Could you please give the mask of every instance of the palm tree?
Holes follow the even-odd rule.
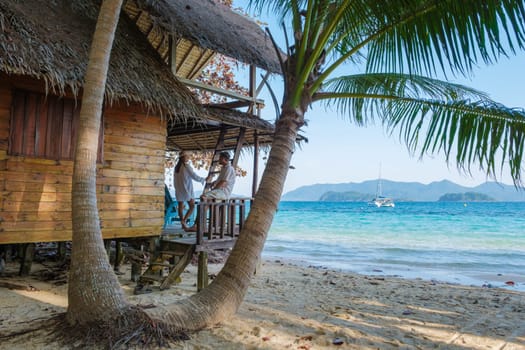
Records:
[[[457,164],[465,169],[476,163],[494,176],[497,164],[509,164],[512,176],[517,184],[521,182],[521,164],[525,131],[525,111],[509,109],[488,99],[485,94],[469,88],[422,76],[421,73],[433,74],[438,69],[455,73],[467,73],[479,59],[488,63],[525,46],[525,10],[523,1],[473,0],[464,1],[450,0],[431,1],[413,0],[251,0],[250,4],[260,11],[264,6],[291,24],[291,43],[286,39],[286,56],[281,63],[284,86],[284,94],[271,149],[259,188],[238,241],[223,269],[210,287],[190,299],[200,304],[210,300],[217,305],[212,308],[205,308],[199,327],[228,316],[220,312],[236,310],[243,298],[276,211],[294,150],[296,137],[305,123],[305,115],[312,102],[335,103],[341,112],[349,114],[356,124],[365,125],[375,116],[391,129],[396,129],[412,149],[420,148],[422,153],[443,151],[448,158],[455,146]],[[355,64],[358,69],[364,64],[365,72],[349,76],[336,75],[343,64]]]
[[[505,53],[505,46],[511,52],[524,47],[525,13],[523,1],[456,1],[384,0],[380,1],[360,0],[251,0],[257,10],[268,6],[271,11],[290,19],[293,42],[287,44],[286,56],[281,65],[284,84],[282,106],[267,164],[245,225],[227,262],[212,284],[183,304],[186,311],[172,309],[161,311],[183,321],[180,326],[195,329],[207,326],[226,317],[237,309],[244,297],[278,205],[300,128],[305,124],[305,114],[312,103],[319,101],[337,104],[341,111],[349,113],[357,124],[366,124],[374,114],[389,127],[398,129],[411,148],[416,148],[423,134],[422,152],[443,150],[448,158],[453,146],[457,148],[457,163],[467,168],[476,162],[493,175],[497,158],[503,163],[508,160],[515,181],[520,182],[520,168],[525,130],[525,111],[511,110],[489,100],[484,94],[471,89],[414,74],[421,72],[433,73],[436,68],[449,68],[455,72],[468,72],[479,58],[490,63]],[[336,69],[345,63],[366,63],[365,73],[350,76],[335,76]],[[152,309],[150,314],[159,314],[158,310]]]
[[[488,63],[525,46],[525,10],[523,1],[501,0],[273,0],[251,0],[251,4],[257,9],[267,7],[291,23],[291,41],[286,43],[286,56],[281,63],[284,86],[284,94],[273,143],[259,188],[242,232],[224,267],[210,286],[178,304],[145,310],[150,318],[166,324],[174,329],[197,330],[220,321],[236,311],[244,297],[278,205],[295,146],[296,137],[305,123],[305,115],[311,104],[317,101],[336,104],[340,111],[348,114],[357,125],[365,125],[376,117],[392,130],[397,130],[412,150],[418,149],[422,152],[444,152],[448,159],[455,149],[457,165],[466,169],[476,163],[494,176],[497,165],[508,164],[515,182],[521,183],[521,163],[525,130],[524,110],[511,110],[488,99],[482,92],[430,78],[440,69],[448,73],[468,73],[477,61]],[[71,288],[94,288],[94,296],[71,291],[68,318],[71,322],[110,320],[109,312],[125,315],[129,308],[105,259],[98,227],[94,182],[96,146],[77,153],[73,194],[74,235],[73,246],[94,256],[94,262],[101,265],[100,272],[80,261],[88,256],[75,253],[72,257]],[[83,117],[94,122],[86,129],[98,136],[100,103]],[[86,88],[83,100],[84,109],[90,93],[95,96],[94,100],[101,101],[104,85],[103,80],[98,80],[99,84],[92,89]],[[363,68],[363,73],[346,76],[336,74],[343,64]],[[103,4],[113,2],[113,7],[102,7],[100,17],[106,11],[116,19],[121,0],[105,0]],[[101,301],[106,310],[93,309],[87,318],[77,314]],[[101,49],[95,37],[90,61],[95,60],[94,51]],[[112,43],[109,39],[101,56],[107,57]],[[94,142],[96,137],[87,138],[86,143]],[[104,35],[111,38],[111,30],[107,30]],[[93,244],[93,250],[85,250]]]
[[[124,309],[127,303],[116,276],[113,272],[106,253],[100,228],[96,194],[96,166],[99,130],[110,54],[123,0],[107,0],[102,2],[90,52],[84,87],[74,164],[72,195],[73,242],[69,278],[68,302],[67,321],[72,324],[87,324],[102,318],[117,315]]]

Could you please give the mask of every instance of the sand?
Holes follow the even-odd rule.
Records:
[[[265,261],[256,274],[243,304],[235,316],[212,328],[191,335],[191,340],[170,347],[174,349],[498,349],[525,349],[525,293],[506,289],[473,287],[419,280],[409,280],[392,277],[367,276],[311,267],[303,267],[279,261]],[[37,280],[38,275],[49,274],[49,269],[34,271],[29,279],[12,276],[0,278],[3,285],[0,289],[0,349],[56,349],[59,345],[46,343],[40,334],[32,334],[13,338],[4,336],[26,329],[29,321],[46,318],[64,310],[67,305],[67,286],[62,279],[46,282]],[[121,278],[122,285],[132,302],[144,305],[162,305],[196,292],[196,266],[191,266],[184,272],[181,283],[163,291],[154,290],[151,294],[133,295],[134,283],[130,281],[130,267],[125,264]],[[26,287],[31,290],[18,290],[6,288],[10,284]],[[222,265],[210,265],[210,274],[216,273]]]

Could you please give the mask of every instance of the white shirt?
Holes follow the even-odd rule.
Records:
[[[205,178],[201,177],[197,175],[189,164],[184,163],[180,168],[178,173],[174,171],[174,183],[176,200],[179,202],[184,202],[194,198],[194,193],[192,179],[204,184]]]
[[[235,171],[233,167],[229,161],[226,165],[222,166],[221,170],[217,179],[214,183],[217,183],[222,180],[226,180],[226,185],[223,189],[227,198],[229,198],[231,195],[235,182],[236,178]]]

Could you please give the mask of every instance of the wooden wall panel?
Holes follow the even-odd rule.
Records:
[[[36,119],[30,118],[27,116],[32,116],[36,114],[37,107],[37,102],[38,98],[33,94],[27,96],[27,104],[25,113],[24,130],[23,129],[24,136],[24,143],[23,154],[35,154],[35,138],[30,136],[36,135]]]
[[[103,163],[97,166],[97,193],[102,232],[105,238],[127,238],[155,236],[160,234],[164,220],[164,154],[166,135],[166,123],[156,116],[141,114],[138,106],[133,106],[128,109],[123,104],[106,110],[104,116],[104,150]],[[12,92],[17,86],[16,82],[0,79],[0,244],[71,240],[71,195],[73,162],[16,156],[10,156],[8,150],[9,141]],[[50,141],[48,140],[36,139],[37,144]],[[36,122],[44,123],[47,116]],[[68,119],[63,122],[69,125],[72,120]]]
[[[7,140],[8,140],[9,136],[9,119],[10,111],[9,109],[1,108],[0,106],[0,139]]]
[[[126,155],[126,161],[138,163],[155,164],[159,164],[165,162],[165,154],[163,153],[160,155],[153,156],[155,155],[130,154]],[[104,154],[104,160],[113,160],[122,161],[122,154],[117,152],[113,152],[108,149]]]
[[[115,144],[118,145],[125,145],[133,147],[137,147],[140,151],[142,148],[146,148],[154,150],[163,150],[165,146],[165,140],[149,140],[142,138],[134,138],[127,135],[118,136],[114,135],[105,135],[105,143],[109,145]],[[138,154],[142,154],[141,152]]]
[[[23,124],[24,120],[24,110],[19,108],[16,112],[17,117],[16,118],[16,123],[10,126],[10,136],[15,133],[20,134],[24,134]],[[13,153],[18,154],[22,152],[22,148],[23,138],[17,138],[16,142],[11,142],[10,147],[10,152]],[[25,100],[24,96],[18,95],[14,97],[14,99],[16,104],[25,104]]]

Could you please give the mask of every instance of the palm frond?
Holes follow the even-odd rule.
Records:
[[[519,185],[521,182],[521,166],[525,133],[525,109],[510,109],[491,101],[478,101],[474,102],[464,101],[445,102],[441,101],[426,101],[430,107],[427,113],[421,115],[426,121],[426,129],[420,149],[421,154],[442,151],[446,154],[446,161],[450,161],[451,153],[455,150],[455,160],[459,167],[469,171],[473,164],[478,164],[492,176],[496,175],[496,165],[500,164],[502,169],[507,162],[514,181]],[[397,128],[404,118],[398,114],[397,118],[393,118],[388,125],[392,128]],[[395,104],[390,104],[389,110],[395,111]],[[414,151],[418,144],[412,143],[411,147]]]
[[[298,57],[304,56],[306,59],[298,70],[297,79],[298,88],[294,92],[292,96],[292,104],[297,104],[302,94],[302,86],[307,84],[307,82],[311,77],[319,74],[317,70],[320,72],[320,65],[324,60],[327,50],[330,49],[329,44],[332,39],[334,33],[344,18],[350,3],[349,1],[340,1],[312,0],[315,4],[315,9],[318,13],[317,24],[314,24],[317,33],[315,42],[309,42],[307,47],[300,46],[305,50],[297,53]],[[307,40],[312,38],[302,38],[302,40]]]
[[[279,105],[277,97],[273,89],[269,83],[267,79],[263,79],[263,81],[265,85],[268,89],[273,103],[276,116],[275,117],[275,121],[276,123],[279,119],[281,114],[281,109]]]
[[[294,107],[306,109],[310,102],[321,101],[334,104],[357,124],[364,125],[375,119],[380,120],[391,132],[396,131],[412,152],[430,153],[443,152],[448,160],[454,158],[460,168],[468,170],[476,163],[489,174],[495,175],[497,165],[508,166],[515,183],[521,183],[521,165],[525,136],[525,112],[521,109],[509,109],[492,101],[483,93],[463,86],[423,77],[440,71],[446,74],[469,74],[478,63],[493,63],[501,57],[525,48],[525,0],[253,0],[249,3],[261,10],[264,6],[275,15],[292,19],[294,43],[289,49],[288,65],[284,71],[287,95],[284,102]],[[328,79],[344,64],[359,62],[363,57],[366,61],[365,74]]]
[[[377,108],[372,106],[381,98],[391,99],[396,98],[424,99],[463,100],[470,99],[474,100],[489,99],[486,94],[477,90],[461,85],[444,82],[440,80],[419,76],[400,74],[376,73],[371,73],[337,77],[327,81],[323,86],[323,92],[315,95],[313,100],[323,100],[328,104],[337,104],[337,108],[342,114],[351,116],[360,124],[366,124],[364,113]],[[366,106],[360,105],[364,102],[358,100],[365,98]],[[332,98],[336,99],[332,101],[325,101]],[[354,102],[353,97],[358,98]]]
[[[367,47],[368,57],[368,72],[386,71],[408,71],[416,73],[434,74],[436,67],[440,67],[443,72],[467,74],[477,62],[492,63],[501,56],[525,48],[525,10],[523,1],[507,0],[461,0],[424,1],[418,0],[374,1],[375,8],[369,8],[367,14],[377,22],[375,26],[363,39],[369,42]]]
[[[264,12],[265,9],[268,14],[270,14],[273,16],[277,16],[281,21],[293,14],[293,11],[298,8],[304,8],[308,0],[274,0],[270,1],[266,0],[249,0],[247,6],[250,9],[252,9],[260,13]]]
[[[315,99],[337,104],[338,110],[349,114],[356,123],[365,125],[374,118],[379,119],[391,133],[397,130],[400,139],[406,144],[412,153],[418,152],[422,155],[443,152],[448,162],[455,153],[455,161],[460,168],[468,172],[475,163],[492,176],[496,176],[498,163],[502,169],[507,164],[516,184],[521,184],[521,166],[525,136],[525,110],[508,108],[489,99],[485,94],[463,86],[418,76],[378,74],[367,74],[336,79],[328,82],[323,92],[317,95]]]

